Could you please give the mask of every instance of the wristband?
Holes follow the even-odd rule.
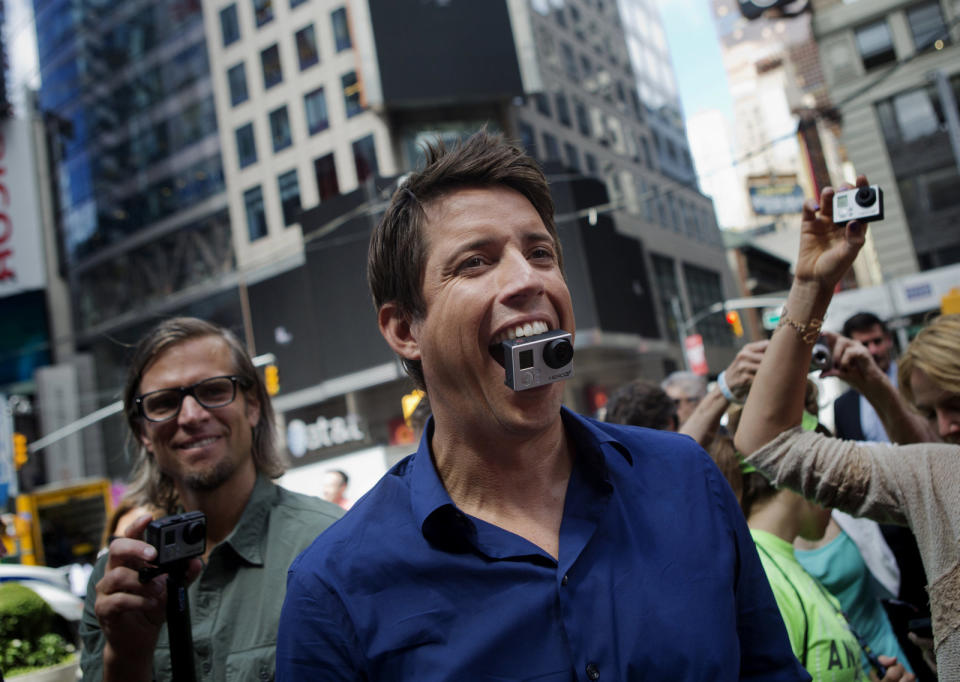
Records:
[[[737,399],[727,384],[725,376],[725,369],[717,376],[717,384],[723,396],[728,402],[738,404],[743,404],[743,401]]]

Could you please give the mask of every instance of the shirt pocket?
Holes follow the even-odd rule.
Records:
[[[274,680],[275,674],[275,655],[276,649],[275,645],[271,645],[258,647],[232,653],[227,656],[225,665],[226,679],[232,682],[265,682]]]

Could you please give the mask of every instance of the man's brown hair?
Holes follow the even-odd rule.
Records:
[[[559,263],[562,270],[562,254],[554,217],[554,208],[546,178],[537,163],[518,147],[506,141],[502,135],[489,133],[484,129],[449,149],[440,139],[425,149],[426,162],[423,169],[410,175],[398,186],[382,219],[372,233],[368,253],[368,280],[375,308],[379,310],[385,303],[394,303],[409,322],[421,319],[426,313],[422,290],[423,275],[427,252],[424,230],[427,219],[424,206],[463,188],[503,186],[516,190],[530,201],[554,241]],[[421,362],[402,359],[404,367],[419,389],[426,389]]]

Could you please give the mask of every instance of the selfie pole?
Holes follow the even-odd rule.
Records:
[[[167,591],[166,614],[172,666],[172,678],[174,682],[195,682],[196,678],[193,657],[192,637],[186,579],[186,575],[189,559],[182,559],[172,564],[167,579]]]

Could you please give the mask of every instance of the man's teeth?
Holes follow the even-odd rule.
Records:
[[[496,336],[494,343],[498,344],[505,340],[531,336],[547,332],[549,328],[545,322],[539,321],[530,323],[526,323],[504,331]]]
[[[184,450],[185,449],[204,447],[215,442],[218,439],[215,437],[209,437],[201,440],[188,442],[181,446]]]

